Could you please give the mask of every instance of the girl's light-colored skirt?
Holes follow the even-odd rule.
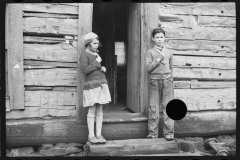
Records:
[[[102,104],[106,104],[110,102],[111,102],[111,98],[108,86],[107,84],[102,84],[101,87],[96,88],[88,90],[83,90],[83,107],[93,106],[96,103]]]

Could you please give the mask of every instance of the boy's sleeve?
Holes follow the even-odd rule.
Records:
[[[93,71],[97,70],[97,69],[101,68],[101,66],[96,60],[91,64],[89,64],[88,58],[85,54],[81,54],[80,59],[81,69],[82,69],[84,74],[88,74],[92,72]]]
[[[151,52],[148,51],[146,54],[146,62],[147,70],[148,72],[152,72],[156,67],[158,64],[159,66],[159,62],[155,59],[154,61],[152,55],[151,56]]]

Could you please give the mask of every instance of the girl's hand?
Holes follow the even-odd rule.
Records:
[[[106,72],[106,69],[103,65],[101,68],[101,71]]]
[[[99,64],[102,60],[100,56],[97,56],[96,60]]]

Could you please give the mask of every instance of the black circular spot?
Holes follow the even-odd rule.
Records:
[[[219,76],[221,76],[221,73],[219,73]]]
[[[221,11],[221,13],[224,13],[224,11]]]
[[[187,108],[185,103],[181,100],[177,99],[175,99],[171,100],[167,105],[166,108],[166,112],[169,118],[170,118],[174,120],[180,120],[184,118],[186,116],[187,112]]]
[[[220,103],[220,100],[216,101],[219,103]]]

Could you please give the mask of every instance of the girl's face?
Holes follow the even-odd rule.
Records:
[[[91,51],[96,52],[99,46],[99,40],[97,39],[95,39],[90,43],[89,48]]]
[[[155,36],[151,39],[154,41],[155,45],[160,46],[162,46],[165,40],[165,37],[163,33],[159,33],[155,34]]]

